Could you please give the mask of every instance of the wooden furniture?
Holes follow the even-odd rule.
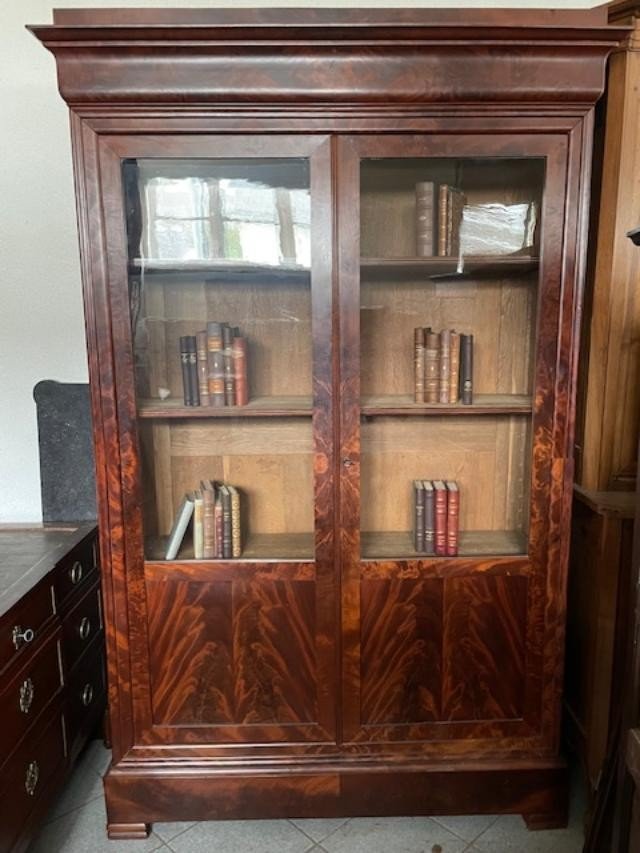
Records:
[[[54,25],[31,28],[56,57],[60,90],[71,109],[94,417],[107,632],[113,761],[105,782],[110,837],[142,837],[152,821],[241,817],[520,812],[531,827],[559,826],[566,820],[567,778],[559,747],[577,344],[594,105],[602,89],[606,56],[620,37],[600,10],[578,12],[255,10],[56,10]],[[185,406],[178,343],[216,320],[237,328],[248,341],[248,406]],[[190,531],[176,559],[164,560],[167,537],[182,498],[207,478],[239,487],[245,530],[239,559],[195,559]],[[475,335],[474,404],[414,402],[413,329],[429,326]],[[413,548],[411,491],[414,478],[456,480],[461,488],[459,556],[429,558]],[[453,187],[466,195],[463,254],[417,256],[415,187],[419,181]],[[210,331],[207,394],[226,394],[216,332]],[[514,218],[513,242],[489,245],[491,216]],[[442,217],[445,250],[458,238],[452,215]],[[482,251],[471,251],[474,214],[479,217]]]
[[[40,821],[58,793],[82,747],[104,713],[106,694],[103,630],[99,583],[96,526],[86,523],[78,527],[0,527],[0,701],[0,848],[8,853],[25,850],[39,828]]]

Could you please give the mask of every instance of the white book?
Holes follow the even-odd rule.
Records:
[[[188,493],[184,498],[176,515],[173,526],[169,535],[165,556],[165,560],[174,560],[182,543],[185,533],[194,510],[194,497],[192,493]]]

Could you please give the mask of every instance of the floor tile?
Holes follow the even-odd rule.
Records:
[[[166,842],[169,842],[176,837],[190,828],[195,825],[195,822],[159,822],[153,824],[153,832]]]
[[[451,833],[430,818],[414,817],[412,818],[355,818],[350,820],[322,842],[322,846],[330,853],[408,853],[432,853],[433,847],[439,845],[442,853],[461,853],[467,847],[467,843]]]
[[[106,748],[102,740],[97,739],[89,742],[81,757],[81,761],[86,763],[91,766],[94,771],[101,777],[103,777],[111,761],[111,750]]]
[[[472,842],[492,825],[497,819],[498,815],[471,815],[467,816],[436,816],[431,818],[455,835],[468,842]]]
[[[161,850],[169,853],[162,840],[153,833],[146,840],[110,841],[106,833],[106,815],[103,798],[100,797],[46,825],[30,849],[29,853],[135,853]]]
[[[75,768],[60,794],[54,802],[45,819],[46,824],[66,814],[97,798],[103,798],[103,785],[102,780],[89,764],[84,763]]]
[[[536,853],[581,853],[584,843],[584,838],[580,827],[571,827],[567,829],[531,831],[527,829],[523,819],[517,815],[503,815],[473,843],[481,853]]]
[[[328,818],[326,819],[290,819],[292,823],[317,843],[321,842],[346,822],[349,818],[336,818],[334,819]]]
[[[170,841],[170,848],[177,853],[209,853],[213,850],[217,853],[270,853],[306,853],[315,847],[310,839],[287,820],[253,820],[251,821],[211,821],[197,823],[190,829]]]

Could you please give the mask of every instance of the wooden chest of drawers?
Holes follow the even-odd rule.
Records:
[[[75,527],[0,528],[0,804],[0,851],[15,853],[25,850],[39,828],[39,823],[63,783],[84,743],[103,715],[106,696],[103,631],[95,525]]]

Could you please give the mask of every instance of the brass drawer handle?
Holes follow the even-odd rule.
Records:
[[[30,678],[26,678],[20,686],[19,695],[19,705],[20,711],[24,714],[28,714],[33,702],[35,690],[33,682]]]
[[[39,767],[37,761],[33,760],[28,765],[26,772],[24,786],[25,784],[25,789],[29,796],[34,796],[34,795],[39,778]]]
[[[82,640],[86,640],[89,636],[91,631],[91,622],[89,618],[85,616],[81,620],[78,631],[79,635]]]
[[[84,687],[82,693],[82,702],[85,707],[91,704],[93,699],[94,693],[93,687],[91,683],[87,683]]]
[[[82,579],[84,571],[83,568],[82,563],[78,561],[75,561],[69,570],[68,574],[72,584],[77,585]]]
[[[20,649],[25,644],[29,644],[34,640],[35,636],[34,630],[29,628],[24,629],[18,625],[13,627],[12,638],[13,644],[16,650]]]

